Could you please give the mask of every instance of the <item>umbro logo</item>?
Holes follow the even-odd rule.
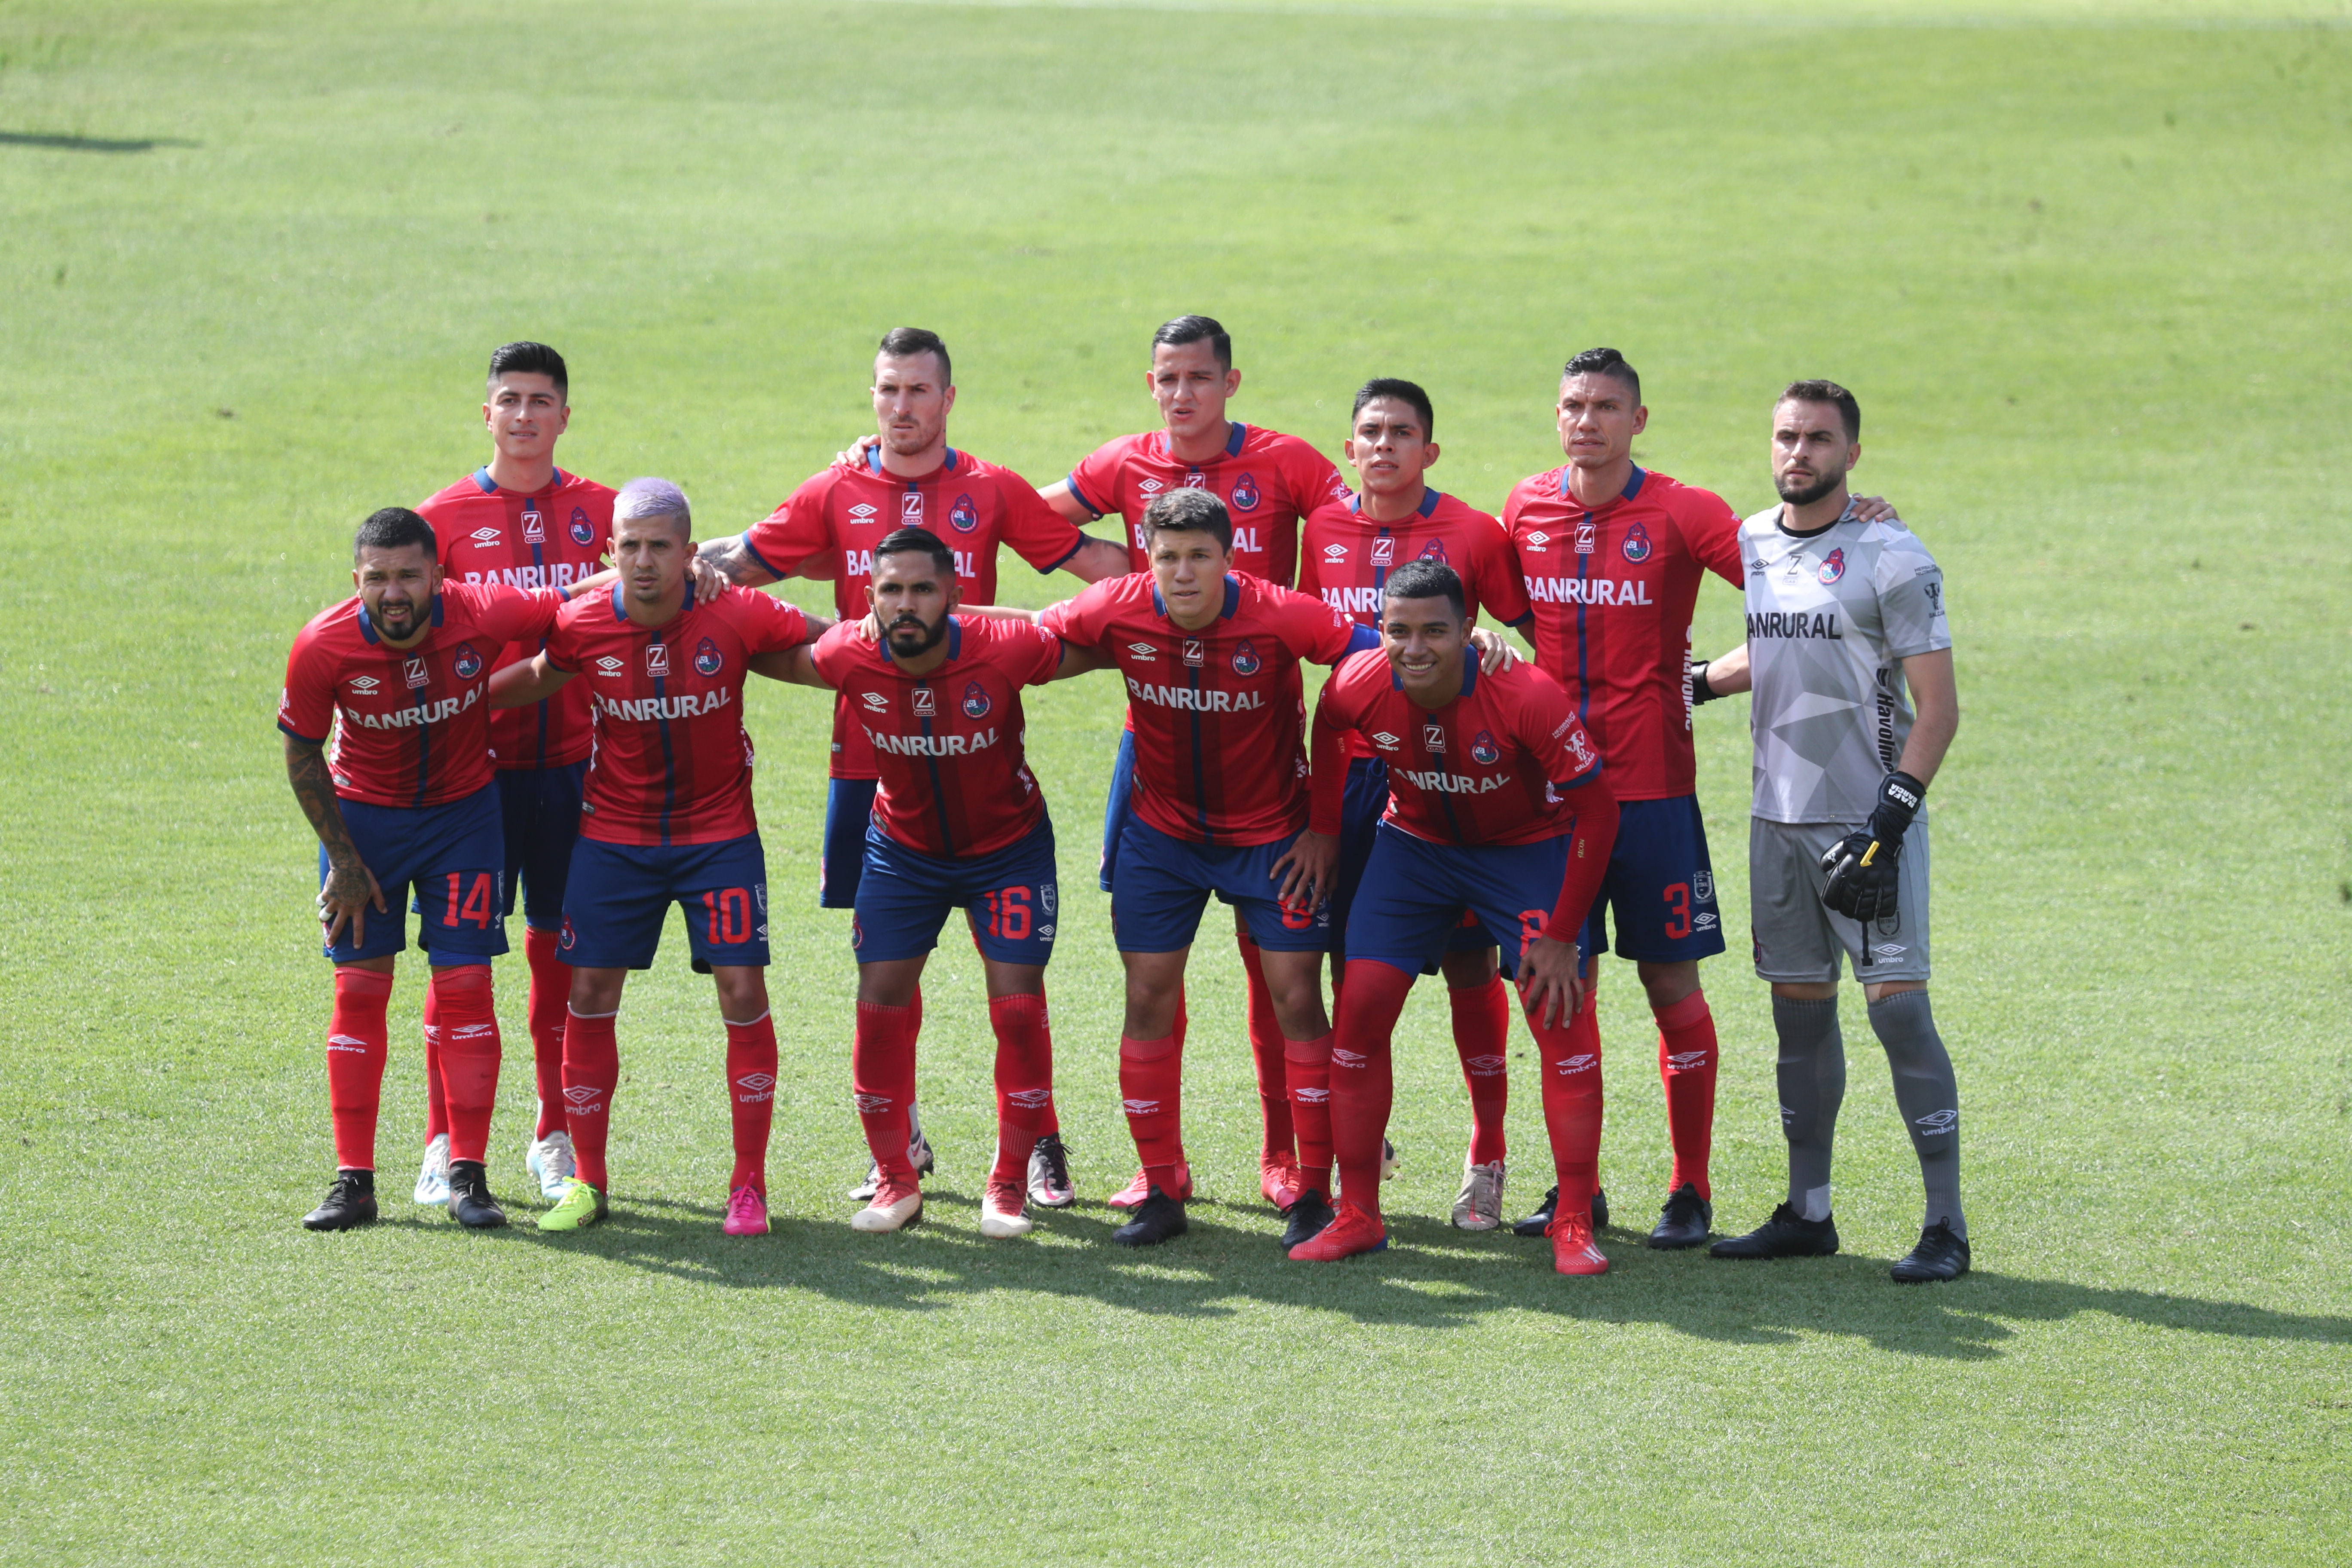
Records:
[[[1920,1129],[1923,1135],[1933,1136],[1953,1131],[1957,1127],[1958,1114],[1957,1110],[1947,1109],[1937,1110],[1915,1120],[1915,1126]]]
[[[1907,950],[1903,944],[1885,943],[1875,946],[1871,950],[1874,954],[1883,959],[1891,960],[1899,956]]]
[[[1379,748],[1384,750],[1393,750],[1399,743],[1399,737],[1385,731],[1373,732],[1371,738]]]
[[[861,699],[868,710],[878,713],[887,711],[889,705],[889,700],[887,695],[871,691],[861,694]]]
[[[1153,495],[1166,487],[1160,479],[1146,478],[1139,482],[1139,490],[1147,495]]]
[[[1591,1068],[1597,1063],[1597,1055],[1590,1053],[1584,1053],[1565,1058],[1560,1064],[1558,1070],[1563,1076],[1570,1075]]]
[[[471,542],[485,546],[498,542],[502,537],[502,531],[495,527],[485,527],[476,531],[468,536]]]
[[[1124,1111],[1130,1116],[1140,1116],[1155,1114],[1160,1111],[1160,1102],[1156,1100],[1127,1099],[1122,1101]]]
[[[616,657],[606,656],[599,658],[594,662],[597,673],[609,677],[616,677],[622,674],[625,668],[625,661]]]
[[[496,1031],[494,1025],[479,1024],[467,1024],[457,1026],[452,1037],[455,1040],[475,1040],[491,1037]]]
[[[602,1092],[594,1086],[572,1086],[565,1089],[563,1092],[567,1101],[576,1107],[586,1108],[597,1102]]]
[[[1705,1066],[1709,1055],[1706,1050],[1692,1051],[1673,1053],[1668,1056],[1667,1060],[1670,1067],[1677,1070],[1688,1070]]]
[[[877,515],[878,509],[868,503],[862,502],[848,508],[849,514],[859,522],[869,521]]]
[[[1344,560],[1349,553],[1347,546],[1343,543],[1333,543],[1326,547],[1323,552],[1326,560],[1334,563]]]
[[[362,693],[373,692],[380,683],[375,678],[368,676],[360,676],[352,680],[351,685],[353,690]]]
[[[1471,1073],[1476,1076],[1497,1076],[1504,1072],[1506,1066],[1506,1058],[1503,1055],[1485,1054],[1467,1058],[1464,1064]]]
[[[1292,1091],[1294,1100],[1303,1103],[1320,1104],[1328,1102],[1329,1093],[1328,1089],[1307,1087],[1301,1087]]]
[[[352,1051],[363,1053],[370,1048],[367,1041],[346,1035],[331,1035],[328,1042],[329,1049]]]
[[[1335,1047],[1331,1053],[1334,1065],[1349,1067],[1359,1067],[1363,1065],[1366,1059],[1363,1053]]]
[[[752,1073],[735,1080],[740,1087],[756,1091],[772,1088],[776,1079],[772,1075],[761,1073]]]
[[[867,1093],[859,1093],[853,1096],[855,1107],[862,1114],[877,1113],[889,1109],[893,1102],[889,1097]]]
[[[1134,642],[1128,645],[1128,650],[1139,660],[1150,660],[1156,659],[1158,650],[1151,645],[1139,642]]]
[[[1041,1109],[1052,1101],[1052,1092],[1051,1089],[1032,1089],[1007,1092],[1006,1099],[1014,1104],[1029,1110]]]
[[[1551,537],[1548,532],[1539,530],[1528,533],[1523,542],[1528,548],[1538,552],[1542,552]]]

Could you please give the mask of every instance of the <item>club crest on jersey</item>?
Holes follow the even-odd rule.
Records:
[[[1418,559],[1435,562],[1442,564],[1448,563],[1448,555],[1443,539],[1431,539],[1419,552]]]
[[[1833,584],[1842,579],[1845,570],[1845,563],[1843,549],[1839,548],[1832,551],[1822,563],[1817,574],[1819,581],[1823,584]]]
[[[1230,494],[1231,506],[1235,510],[1245,511],[1255,510],[1262,498],[1252,475],[1245,473],[1235,481]]]
[[[1183,640],[1181,647],[1182,662],[1189,668],[1202,668],[1205,663],[1205,645],[1203,639],[1189,638]]]
[[[936,691],[931,688],[927,685],[915,687],[912,696],[912,710],[917,717],[929,718],[936,716]]]
[[[670,674],[669,649],[666,643],[656,642],[648,645],[646,651],[646,674],[651,677],[667,677]]]
[[[482,659],[469,642],[458,646],[453,659],[453,669],[460,679],[470,681],[479,674],[482,668]]]
[[[1253,676],[1260,670],[1262,664],[1252,645],[1247,639],[1244,639],[1234,649],[1231,661],[1234,672],[1244,677]]]
[[[594,539],[594,528],[592,521],[583,508],[575,506],[572,511],[568,526],[569,534],[575,544],[583,547],[592,546]]]
[[[1470,754],[1474,762],[1483,765],[1491,765],[1499,759],[1499,750],[1489,731],[1481,730],[1475,737],[1470,749]]]
[[[1627,533],[1621,545],[1621,551],[1625,560],[1638,564],[1647,560],[1653,552],[1644,526],[1637,521],[1631,524]]]
[[[1446,750],[1445,734],[1442,724],[1435,722],[1426,722],[1423,731],[1423,748],[1433,754],[1443,754]]]
[[[1395,541],[1391,537],[1384,535],[1374,540],[1370,556],[1371,563],[1376,566],[1387,566],[1393,563]]]
[[[910,489],[901,495],[901,525],[919,526],[922,523],[924,514],[923,499],[919,491]]]
[[[962,695],[961,709],[966,718],[976,721],[985,718],[992,709],[991,700],[985,689],[977,680],[967,683]]]
[[[410,658],[404,661],[404,672],[407,688],[413,689],[422,688],[428,684],[429,677],[425,658]]]
[[[723,658],[717,645],[708,637],[700,641],[696,652],[694,663],[698,672],[707,678],[719,675],[723,664]]]
[[[526,500],[521,516],[524,538],[527,542],[544,543],[546,535],[543,518],[535,500]]]
[[[1597,546],[1597,524],[1588,521],[1580,522],[1577,526],[1575,549],[1578,553],[1589,555],[1594,553]]]
[[[979,521],[977,506],[969,493],[959,495],[951,506],[949,518],[950,524],[958,531],[970,532],[977,527]]]

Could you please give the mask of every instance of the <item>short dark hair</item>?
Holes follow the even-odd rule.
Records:
[[[1171,320],[1157,330],[1152,338],[1153,346],[1182,346],[1203,341],[1209,342],[1221,368],[1230,370],[1233,363],[1231,337],[1215,319],[1197,314],[1185,314]]]
[[[407,508],[389,507],[373,511],[359,527],[353,541],[354,560],[365,549],[395,549],[422,544],[429,559],[437,561],[437,542],[432,527],[421,515]]]
[[[1636,371],[1617,349],[1606,347],[1598,347],[1580,352],[1568,360],[1563,369],[1562,379],[1577,374],[1603,374],[1616,379],[1628,388],[1637,407],[1641,402],[1640,378]]]
[[[1461,578],[1450,565],[1427,558],[1415,558],[1396,568],[1388,577],[1383,591],[1383,600],[1444,598],[1449,603],[1457,619],[1466,618],[1466,599]]]
[[[494,351],[489,362],[488,379],[493,382],[509,373],[539,374],[550,377],[561,396],[568,402],[568,373],[562,355],[551,347],[536,342],[520,341],[504,344]]]
[[[1826,379],[1812,379],[1793,382],[1787,386],[1775,404],[1790,401],[1834,405],[1840,411],[1847,440],[1851,443],[1859,440],[1861,419],[1858,403],[1853,395],[1841,384]]]
[[[896,357],[907,357],[925,353],[935,354],[940,363],[942,384],[952,384],[952,368],[948,348],[943,339],[937,333],[925,329],[899,326],[887,331],[878,342],[879,354]]]
[[[1186,487],[1162,491],[1146,505],[1139,522],[1148,536],[1161,531],[1203,531],[1214,536],[1223,551],[1232,549],[1233,522],[1224,503],[1210,491],[1201,488]]]
[[[1399,378],[1375,378],[1363,385],[1356,394],[1351,416],[1360,416],[1369,402],[1385,398],[1402,402],[1412,407],[1420,416],[1423,439],[1433,437],[1433,407],[1426,392],[1417,384]]]
[[[937,534],[923,527],[905,526],[893,531],[875,546],[873,554],[877,564],[885,557],[907,553],[927,554],[951,583],[957,575],[953,552]]]

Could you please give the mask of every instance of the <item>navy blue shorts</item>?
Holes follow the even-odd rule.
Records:
[[[878,780],[829,779],[826,809],[821,847],[819,908],[848,910],[855,908],[862,877],[866,840]]]
[[[1584,949],[1593,954],[1608,950],[1603,907],[1614,917],[1617,956],[1640,962],[1671,963],[1698,960],[1724,952],[1726,947],[1702,817],[1695,795],[1621,803],[1621,820],[1609,868],[1584,931]]]
[[[1565,835],[1523,846],[1462,846],[1432,844],[1388,824],[1381,825],[1351,915],[1349,958],[1383,962],[1410,973],[1421,973],[1444,952],[1465,910],[1477,915],[1487,932],[1502,933],[1500,960],[1504,973],[1515,976],[1524,942],[1541,934],[1559,899],[1572,835]],[[1589,973],[1591,949],[1580,940],[1580,973]]]
[[[415,910],[422,918],[418,944],[427,949],[433,964],[482,963],[509,951],[505,930],[504,863],[499,800],[493,785],[457,801],[431,807],[391,807],[348,800],[340,802],[344,822],[361,857],[374,876],[387,907],[381,911],[368,906],[365,944],[354,944],[347,924],[338,943],[323,947],[325,956],[339,964],[398,953],[406,948],[404,909],[415,888]],[[319,859],[320,885],[324,886],[329,862],[322,846]]]
[[[622,846],[583,837],[574,847],[558,955],[575,967],[645,969],[653,963],[669,907],[675,902],[685,913],[694,969],[705,973],[714,966],[765,967],[770,961],[763,848],[757,832],[717,843],[674,846]]]
[[[1119,887],[1113,893],[1112,916],[1116,943],[1122,952],[1166,952],[1191,946],[1211,894],[1236,906],[1259,948],[1275,951],[1323,951],[1329,942],[1329,908],[1278,903],[1271,868],[1295,840],[1295,835],[1271,843],[1245,847],[1208,845],[1172,837],[1130,815],[1118,844]]]
[[[1045,818],[1024,838],[992,854],[972,858],[941,858],[915,851],[889,838],[877,825],[869,828],[852,930],[853,948],[860,963],[916,958],[933,950],[950,912],[962,908],[982,956],[1002,963],[1042,967],[1050,962],[1056,926],[1058,890],[1055,840],[1050,818]]]
[[[1348,955],[1347,924],[1351,906],[1376,841],[1377,830],[1390,795],[1385,761],[1378,757],[1360,757],[1350,760],[1343,804],[1343,823],[1336,886],[1329,903],[1331,935],[1330,949],[1335,963],[1343,963]],[[1474,913],[1466,913],[1444,949],[1447,952],[1487,951],[1498,945]],[[1434,960],[1428,972],[1434,973]]]
[[[1098,872],[1098,885],[1103,891],[1112,891],[1121,837],[1130,816],[1137,744],[1133,731],[1123,728],[1116,754],[1106,804],[1103,847]]]
[[[586,760],[574,763],[544,768],[500,770],[495,777],[501,806],[505,848],[505,913],[512,916],[520,888],[527,924],[535,929],[556,930],[563,916],[565,890],[575,841],[579,836]]]

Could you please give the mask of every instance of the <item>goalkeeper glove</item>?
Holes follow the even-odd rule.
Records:
[[[1847,835],[1824,854],[1820,864],[1827,879],[1821,897],[1826,908],[1863,923],[1896,919],[1899,858],[1905,834],[1923,802],[1925,786],[1906,773],[1895,772],[1883,782],[1878,801],[1865,829]]]

